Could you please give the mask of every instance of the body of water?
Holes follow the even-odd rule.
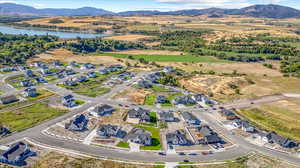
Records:
[[[12,27],[10,26],[0,25],[0,32],[4,34],[12,34],[16,35],[20,34],[35,35],[46,35],[46,34],[60,37],[61,38],[65,38],[67,39],[79,37],[84,38],[88,38],[101,37],[110,35],[109,33],[97,34],[82,33],[70,32],[57,31],[39,30],[34,29],[18,28]]]

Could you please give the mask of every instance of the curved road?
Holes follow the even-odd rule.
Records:
[[[159,155],[155,152],[148,151],[148,152],[140,151],[142,152],[131,152],[124,150],[114,149],[110,149],[103,147],[85,145],[85,144],[73,141],[58,139],[54,137],[42,134],[42,131],[51,126],[75,115],[87,109],[100,103],[104,103],[112,105],[124,104],[133,107],[130,102],[124,102],[108,99],[112,96],[130,86],[133,82],[137,81],[142,74],[130,81],[116,87],[108,94],[95,98],[91,98],[75,94],[75,96],[86,101],[86,103],[80,107],[68,113],[21,132],[14,133],[7,137],[0,139],[0,144],[8,144],[17,140],[25,138],[28,138],[33,140],[40,144],[53,147],[75,151],[75,152],[88,154],[93,156],[115,158],[125,160],[148,162],[180,162],[186,159],[193,162],[200,161],[220,161],[232,159],[252,152],[260,152],[273,157],[286,160],[293,163],[300,164],[300,159],[289,154],[276,151],[263,147],[255,145],[236,135],[232,135],[231,132],[224,128],[209,112],[200,109],[190,108],[181,109],[190,111],[200,118],[208,122],[210,126],[218,132],[224,135],[237,146],[218,152],[216,152],[210,155],[192,156],[181,156],[174,154],[169,154],[166,156]],[[300,98],[300,94],[288,93],[290,94],[275,95],[267,96],[253,100],[243,100],[222,105],[227,108],[243,108],[251,106],[253,101],[256,104],[260,104],[279,100],[287,98],[287,97]],[[69,94],[70,91],[56,86],[55,83],[54,83],[41,86],[53,91],[61,95]],[[175,108],[161,108],[145,107],[154,110],[179,110]],[[9,90],[9,93],[17,93],[21,91]],[[6,88],[8,86],[2,86],[2,88]]]

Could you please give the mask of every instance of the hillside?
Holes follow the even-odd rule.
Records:
[[[275,18],[279,19],[286,18],[296,18],[300,17],[300,11],[296,9],[289,7],[277,5],[255,5],[244,8],[238,9],[225,9],[217,8],[197,9],[183,10],[163,12],[155,10],[153,11],[149,10],[133,11],[127,11],[116,13],[102,9],[94,8],[90,7],[86,7],[75,9],[57,9],[52,8],[38,9],[28,6],[10,3],[2,3],[0,6],[0,15],[11,16],[92,16],[115,15],[127,16],[138,15],[177,15],[194,16],[207,14],[210,15],[241,15],[257,17]]]

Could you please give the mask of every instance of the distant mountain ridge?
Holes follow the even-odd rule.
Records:
[[[0,3],[0,15],[13,16],[93,16],[116,15],[126,16],[139,15],[179,15],[194,16],[207,14],[210,15],[240,15],[257,17],[276,18],[280,19],[285,18],[300,18],[300,10],[295,9],[290,7],[283,6],[270,4],[271,5],[255,5],[239,9],[227,9],[217,8],[197,9],[183,10],[163,12],[155,10],[152,11],[150,10],[128,11],[116,13],[102,9],[95,8],[91,7],[86,7],[75,9],[60,9],[52,8],[38,9],[28,6],[10,3]]]

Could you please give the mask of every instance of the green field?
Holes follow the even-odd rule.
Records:
[[[129,148],[129,144],[130,143],[121,141],[115,146],[122,148]]]
[[[216,59],[216,58],[208,56],[202,56],[184,55],[147,55],[143,54],[139,55],[126,54],[112,53],[106,52],[108,53],[102,53],[94,55],[97,56],[110,56],[118,58],[127,58],[131,55],[132,59],[138,60],[143,58],[144,60],[148,61],[167,62],[212,62],[210,63],[219,62],[228,62],[230,61]]]
[[[141,146],[140,149],[143,150],[160,150],[162,146],[161,147],[160,138],[160,129],[158,128],[151,127],[139,125],[135,125],[136,127],[141,128],[151,133],[152,135],[152,145],[150,146]]]
[[[224,53],[228,56],[235,56],[239,55],[250,56],[256,57],[255,56],[259,57],[257,56],[261,57],[274,56],[274,54],[260,54],[246,53],[242,53],[232,52],[222,51],[207,49],[201,49],[204,51],[209,52]]]
[[[0,123],[2,123],[5,125],[7,125],[12,132],[19,131],[29,128],[41,123],[46,120],[56,117],[65,113],[69,111],[65,110],[55,109],[48,106],[47,103],[37,103],[30,106],[17,110],[14,111],[1,113]]]

